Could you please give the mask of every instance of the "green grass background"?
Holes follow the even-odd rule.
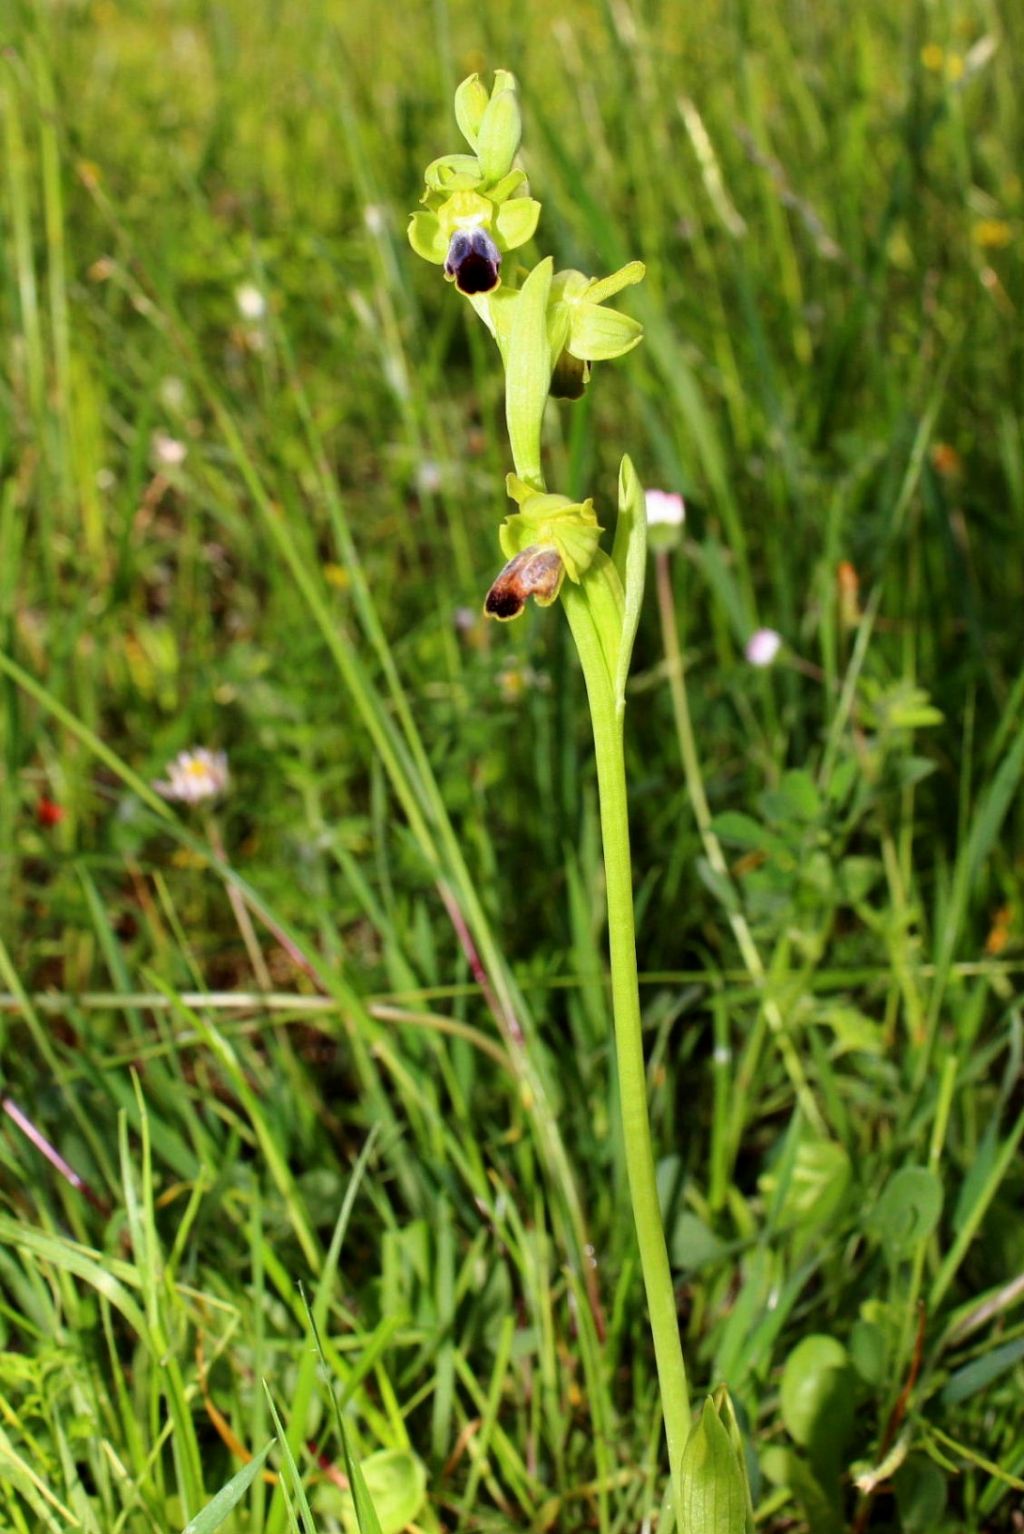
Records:
[[[0,1122],[0,1520],[10,1530],[177,1531],[271,1438],[279,1411],[282,1443],[219,1527],[238,1532],[341,1527],[332,1382],[357,1453],[394,1450],[395,1516],[433,1528],[633,1529],[658,1512],[665,1485],[657,1397],[616,1124],[595,794],[583,686],[557,610],[499,629],[476,616],[498,565],[506,452],[500,369],[488,336],[403,237],[427,160],[457,147],[450,92],[467,72],[506,66],[520,79],[531,189],[545,204],[536,250],[595,275],[640,256],[647,283],[622,301],[646,325],[646,343],[546,422],[551,483],[611,515],[618,456],[628,449],[645,483],[686,493],[687,533],[648,595],[633,671],[628,741],[651,1102],[688,1358],[698,1391],[727,1380],[752,1439],[759,1518],[768,1529],[1008,1530],[1024,1495],[1021,1079],[1024,441],[1022,415],[1024,13],[1009,0],[697,3],[426,4],[10,0],[0,19],[0,974],[4,1116]],[[214,814],[168,810],[148,787],[180,747],[226,748],[233,786]],[[678,635],[702,778],[729,873],[716,873],[684,782],[671,633]],[[848,1361],[824,1376],[793,1350],[814,1334],[837,1338]],[[19,1129],[11,1106],[27,1115],[87,1185],[69,1184]],[[747,665],[742,646],[760,623],[786,639],[770,671]],[[319,1372],[297,1282],[303,1282],[325,1340]],[[241,286],[265,296],[262,319],[239,312]],[[160,433],[186,447],[180,464],[159,463]],[[851,1478],[886,1461],[869,1500]],[[808,1430],[799,1387],[826,1403]]]

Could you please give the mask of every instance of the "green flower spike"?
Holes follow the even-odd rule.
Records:
[[[413,249],[426,260],[444,266],[446,276],[467,296],[489,293],[499,284],[502,255],[523,245],[534,235],[541,205],[527,195],[513,195],[525,187],[525,172],[512,166],[521,140],[521,120],[513,75],[499,69],[490,96],[476,74],[463,81],[456,93],[455,108],[458,125],[474,153],[443,156],[430,164],[425,174],[426,190],[422,200],[427,211],[411,214],[408,234]]]
[[[604,307],[605,301],[623,289],[644,280],[645,268],[642,262],[634,260],[604,279],[594,279],[572,269],[560,272],[553,279],[548,311],[548,326],[551,355],[556,358],[551,389],[553,396],[574,399],[582,395],[589,380],[591,363],[620,357],[635,347],[643,337],[643,325],[630,317]]]
[[[500,545],[508,561],[488,593],[483,611],[489,616],[504,620],[520,616],[530,595],[543,607],[555,602],[565,576],[578,585],[596,557],[601,533],[591,499],[577,504],[564,495],[542,493],[512,473],[506,480],[509,497],[518,503],[520,510],[508,517],[499,530]]]

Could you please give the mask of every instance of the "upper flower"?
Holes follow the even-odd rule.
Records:
[[[444,266],[445,274],[466,295],[487,293],[499,285],[502,254],[525,244],[534,234],[541,205],[526,194],[524,171],[512,167],[521,141],[521,120],[513,75],[498,69],[490,94],[476,74],[463,81],[456,92],[455,109],[458,125],[474,153],[443,156],[427,167],[422,201],[427,211],[411,214],[408,233],[412,248],[426,260]]]
[[[551,392],[559,397],[578,398],[585,389],[593,362],[620,357],[635,347],[643,337],[643,327],[637,320],[605,307],[606,301],[624,288],[644,280],[645,268],[641,261],[632,261],[606,278],[596,280],[572,269],[558,272],[553,279],[548,311],[548,332],[552,356],[556,358]]]

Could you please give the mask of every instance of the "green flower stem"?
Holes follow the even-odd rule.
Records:
[[[675,1299],[657,1189],[648,1105],[637,968],[627,793],[623,743],[623,713],[616,703],[614,688],[584,579],[582,586],[564,585],[563,601],[583,669],[593,725],[606,882],[613,1009],[623,1139],[628,1181],[654,1344],[676,1509],[681,1508],[681,1464],[690,1426],[689,1396]]]

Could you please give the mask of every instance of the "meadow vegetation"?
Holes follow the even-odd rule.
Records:
[[[659,1517],[668,1474],[617,1119],[595,783],[584,689],[560,610],[486,624],[507,460],[501,377],[485,331],[405,242],[425,163],[454,145],[452,89],[471,70],[514,69],[525,106],[524,159],[557,263],[601,275],[640,257],[648,278],[617,301],[645,325],[645,344],[544,420],[552,482],[612,519],[619,454],[627,445],[643,483],[686,496],[683,534],[652,557],[630,684],[626,734],[650,1102],[673,1271],[695,1398],[727,1381],[749,1439],[758,1526],[770,1531],[1012,1531],[1024,1505],[1023,1089],[1024,399],[1024,12],[1008,0],[809,6],[794,0],[524,0],[516,7],[239,0],[8,0],[0,40],[0,1528],[263,1534],[355,1528],[344,1441],[363,1463],[385,1534],[420,1529],[630,1530]],[[178,751],[224,750],[231,779],[217,799],[177,805],[153,789]],[[769,665],[746,658],[759,628],[783,637]]]

